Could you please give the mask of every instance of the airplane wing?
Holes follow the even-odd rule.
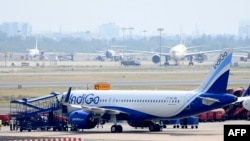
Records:
[[[207,53],[211,53],[223,51],[221,50],[211,50],[209,51],[200,51],[194,52],[190,52],[186,54],[186,57],[198,55]]]
[[[186,48],[189,49],[197,48],[205,46],[206,45],[200,45],[196,46],[190,46]]]
[[[127,50],[125,51],[135,52],[149,54],[158,54],[162,56],[170,56],[170,54],[169,53],[165,53],[161,52],[163,53],[157,52],[146,51],[136,50]]]
[[[66,96],[63,97],[61,101],[61,104],[66,106],[70,106],[76,108],[81,109],[85,111],[92,112],[98,114],[102,116],[102,115],[107,114],[115,115],[123,113],[124,114],[129,114],[127,113],[122,111],[106,108],[97,107],[91,106],[81,105],[69,104],[68,101],[69,103],[69,98],[71,93],[71,89],[73,88],[70,87],[66,95]]]
[[[96,107],[81,105],[76,105],[70,104],[69,106],[76,108],[77,108],[81,109],[80,108],[85,111],[92,112],[97,114],[102,115],[106,113],[107,114],[117,115],[118,114],[123,113],[127,114],[127,113],[117,110],[110,109],[104,108]]]

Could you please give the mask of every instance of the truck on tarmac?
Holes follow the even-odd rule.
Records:
[[[0,114],[0,120],[2,120],[2,125],[5,126],[9,126],[10,124],[10,118],[11,120],[10,114]]]

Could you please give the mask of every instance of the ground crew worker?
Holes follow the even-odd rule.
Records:
[[[10,131],[14,130],[13,129],[13,126],[14,122],[12,118],[10,121]]]

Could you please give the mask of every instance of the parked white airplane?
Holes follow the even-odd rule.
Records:
[[[164,56],[165,58],[165,60],[164,65],[166,66],[170,65],[169,60],[174,60],[176,66],[177,65],[178,65],[180,60],[182,60],[186,58],[189,59],[189,65],[194,65],[193,60],[197,61],[199,63],[203,63],[206,58],[205,52],[206,53],[218,52],[222,50],[218,50],[202,51],[192,52],[188,52],[188,49],[196,48],[202,46],[197,46],[187,47],[183,44],[181,43],[176,45],[172,47],[171,47],[168,53],[158,52],[141,51],[137,50],[127,50],[129,51],[142,52],[140,53],[154,54],[152,57],[152,62],[156,64],[160,63],[161,61],[161,56]]]
[[[35,48],[31,49],[28,50],[28,56],[31,58],[35,57],[40,56],[40,52],[37,46],[37,41],[36,39],[36,44]]]
[[[134,53],[124,52],[124,48],[126,48],[126,46],[111,46],[111,48],[106,50],[107,51],[98,51],[102,53],[100,54],[96,54],[98,55],[94,54],[96,55],[96,60],[103,61],[106,59],[110,59],[112,61],[120,61],[125,60],[136,55],[141,54],[143,53]]]
[[[118,124],[118,121],[126,120],[130,126],[137,127],[148,127],[150,131],[161,131],[163,126],[160,124],[160,120],[175,119],[179,119],[199,114],[204,112],[223,107],[229,104],[237,101],[237,97],[231,94],[227,94],[226,92],[232,57],[232,50],[226,50],[221,53],[205,79],[197,89],[189,91],[184,91],[178,90],[174,91],[156,90],[71,90],[71,86],[62,99],[62,103],[67,114],[68,114],[69,120],[73,130],[82,129],[89,129],[94,128],[98,123],[112,122],[115,124],[111,126],[111,132],[114,133],[123,131],[122,126]],[[250,100],[248,100],[246,104],[250,105]]]

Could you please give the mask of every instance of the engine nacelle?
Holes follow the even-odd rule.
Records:
[[[72,112],[69,116],[69,122],[71,125],[73,129],[89,129],[93,128],[97,125],[98,121],[97,119],[93,118],[93,115],[89,113],[85,112],[81,110],[79,110]]]
[[[196,55],[194,60],[199,63],[201,63],[205,61],[206,57],[206,55],[204,54],[198,54],[200,55]]]
[[[146,127],[150,127],[148,126],[153,124],[153,122],[152,121],[148,121],[134,120],[130,120],[126,122],[132,127],[139,127],[141,128]]]
[[[159,63],[161,58],[160,55],[156,54],[154,56],[153,54],[152,61],[152,62],[156,64]]]
[[[107,50],[105,53],[106,58],[111,58],[116,54],[114,50]]]
[[[241,56],[240,59],[240,61],[248,62],[247,61],[248,58],[244,56]]]
[[[244,100],[242,104],[245,109],[249,111],[250,111],[250,99],[246,100]]]

